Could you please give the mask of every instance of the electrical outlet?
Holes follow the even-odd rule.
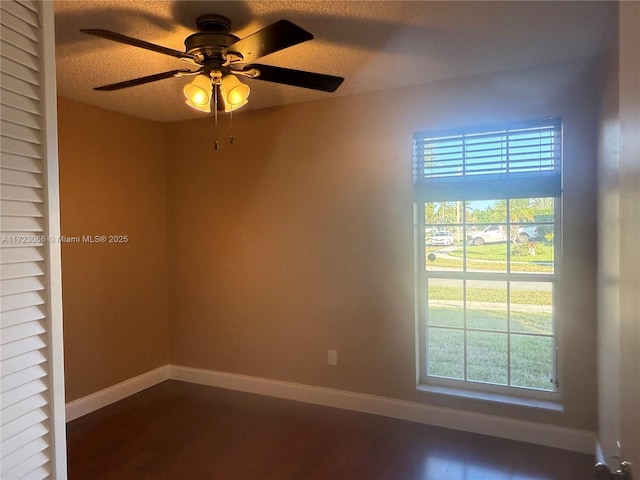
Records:
[[[337,354],[337,350],[328,350],[328,365],[337,366],[338,361]]]

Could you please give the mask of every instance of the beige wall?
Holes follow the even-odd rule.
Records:
[[[169,357],[167,298],[165,161],[163,125],[88,106],[59,98],[58,109],[61,220],[61,231],[65,236],[128,235],[129,241],[125,244],[62,243],[62,255],[66,399],[73,400],[166,364]]]
[[[603,459],[613,467],[617,467],[619,455],[636,464],[634,476],[640,463],[640,299],[640,255],[637,250],[640,239],[640,80],[640,4],[623,1],[620,5],[620,22],[616,48],[609,56],[606,70],[600,128],[599,169],[599,356],[599,426],[598,433]],[[622,453],[616,447],[619,440],[622,446]]]
[[[587,63],[574,63],[363,95],[235,114],[235,145],[227,144],[226,116],[220,127],[221,150],[213,150],[214,131],[211,119],[168,124],[166,137],[171,363],[373,394],[592,430],[596,430],[596,160],[597,114],[594,87],[583,80],[593,76]],[[561,342],[563,413],[548,413],[416,392],[411,173],[412,132],[534,118],[558,114],[564,117],[565,172],[564,181],[564,266],[558,295],[559,331]],[[339,366],[327,367],[327,349],[339,350]]]

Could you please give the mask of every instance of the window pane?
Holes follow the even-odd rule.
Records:
[[[553,273],[554,259],[553,231],[554,227],[554,199],[550,197],[538,198],[514,199],[509,201],[511,222],[515,223],[511,227],[511,237],[513,241],[511,249],[511,262],[510,269],[515,272],[538,273]]]
[[[502,281],[486,281],[474,280],[466,282],[467,290],[466,294],[467,320],[467,328],[507,331],[507,297],[506,282]]]
[[[511,282],[510,287],[510,316],[511,320],[510,329],[515,332],[525,332],[539,334],[546,334],[551,335],[553,331],[552,315],[553,311],[552,305],[553,295],[551,282]]]
[[[511,244],[510,270],[514,272],[546,274],[552,274],[554,270],[554,248],[552,235],[550,241],[543,240],[541,241],[530,241],[522,238],[522,230],[530,227],[520,227],[520,241]]]
[[[475,229],[467,227],[466,266],[467,271],[476,272],[506,272],[508,243],[506,240],[508,236],[506,224],[493,224],[491,225],[480,225]]]
[[[430,202],[425,204],[425,224],[443,225],[448,224],[461,224],[462,222],[463,202]]]
[[[505,272],[507,264],[507,243],[509,236],[506,223],[507,217],[507,200],[489,200],[487,201],[473,201],[465,202],[466,227],[465,234],[467,242],[467,257],[466,270],[471,271],[496,271]]]
[[[429,245],[442,247],[461,246],[463,242],[462,227],[450,226],[444,228],[437,228],[437,225],[427,225],[425,230],[426,236],[425,244]],[[448,252],[455,249],[448,248],[444,250]]]
[[[464,202],[427,202],[425,206],[425,270],[444,271],[463,271],[463,259],[461,253],[451,255],[452,251],[460,250],[464,242],[463,230],[461,226]]]
[[[445,228],[434,225],[426,225],[425,234],[426,270],[449,271],[462,271],[463,267],[463,258],[464,248],[463,241],[464,237],[462,227],[449,226]]]
[[[428,284],[428,302],[427,323],[431,326],[440,326],[463,327],[464,323],[463,280],[435,279],[429,279]]]
[[[425,248],[426,270],[435,271],[462,271],[463,267],[463,259],[460,252],[460,256],[450,255],[446,247],[427,245]]]
[[[554,212],[554,197],[544,197],[540,198],[510,199],[510,221],[513,223],[534,223],[553,222]]]
[[[458,379],[464,379],[464,334],[462,330],[435,328],[427,328],[428,343],[427,341],[428,375],[443,377]]]
[[[507,220],[506,200],[484,200],[480,201],[469,201],[465,202],[465,207],[466,223],[471,224],[481,223],[485,224],[500,223],[505,223]]]
[[[553,345],[552,338],[544,336],[511,335],[511,382],[513,386],[524,387],[547,390],[554,390],[553,377]]]
[[[505,385],[507,384],[508,374],[507,335],[502,333],[477,332],[471,331],[467,333],[467,371],[468,379],[474,381]]]

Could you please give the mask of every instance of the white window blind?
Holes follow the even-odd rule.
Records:
[[[52,42],[52,10],[48,18],[48,30],[43,29],[42,2],[3,0],[0,4],[0,52],[2,67],[0,82],[1,154],[0,169],[0,277],[1,411],[0,478],[10,480],[28,478],[66,477],[64,458],[64,423],[61,419],[62,405],[56,399],[62,399],[61,384],[60,325],[60,314],[56,309],[59,302],[59,289],[52,288],[52,272],[59,277],[59,272],[55,271],[55,247],[47,239],[58,232],[58,218],[51,218],[51,208],[57,209],[57,188],[52,190],[49,185],[57,185],[57,161],[55,151],[47,141],[55,137],[55,131],[45,132],[47,114],[51,116],[53,98],[45,99],[44,91],[53,91],[42,83],[54,80],[46,76],[43,59],[44,31],[49,32],[48,42]]]
[[[419,198],[426,201],[433,200],[461,200],[503,197],[507,198],[537,196],[558,197],[561,191],[561,162],[562,156],[561,143],[561,118],[550,118],[481,128],[414,134],[413,171],[415,191]],[[460,195],[461,183],[464,183],[464,194]]]

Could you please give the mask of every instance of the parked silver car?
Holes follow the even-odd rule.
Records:
[[[553,225],[528,225],[520,227],[518,235],[520,242],[541,242],[545,240],[545,235],[553,232]]]

